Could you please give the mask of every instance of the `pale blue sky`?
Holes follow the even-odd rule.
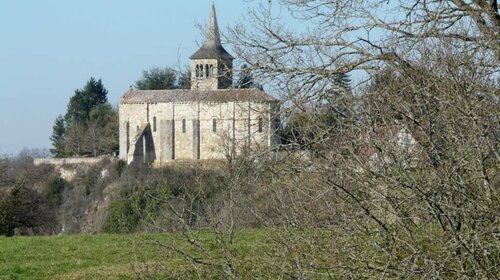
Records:
[[[189,62],[188,57],[197,50],[197,42],[204,40],[195,23],[206,23],[209,12],[211,0],[78,0],[0,0],[0,154],[16,154],[23,148],[49,148],[53,122],[58,115],[65,113],[67,103],[74,90],[82,87],[90,77],[102,78],[104,85],[109,91],[109,101],[114,105],[118,104],[120,96],[140,77],[142,70],[157,66],[175,65],[179,62],[183,65]],[[252,3],[242,0],[216,0],[219,24],[222,29],[237,22]]]

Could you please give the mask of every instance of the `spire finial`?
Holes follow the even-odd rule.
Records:
[[[216,1],[212,0],[212,4],[208,23],[206,32],[206,36],[204,45],[207,46],[221,46],[220,34],[219,30],[215,8],[215,2]]]

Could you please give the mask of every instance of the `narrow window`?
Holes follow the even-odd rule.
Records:
[[[208,63],[206,66],[205,64],[206,77],[209,77],[209,68]]]
[[[182,121],[182,133],[186,133],[186,121],[184,118]]]
[[[156,117],[153,117],[153,132],[156,132],[157,130],[157,121]]]
[[[215,134],[217,131],[217,121],[214,117],[212,125],[212,130]]]
[[[214,76],[214,70],[213,65],[210,65],[210,66],[209,70],[210,68],[209,72],[211,78],[212,77]]]
[[[126,152],[128,153],[130,145],[130,124],[127,120],[126,125],[126,135],[127,143]]]
[[[200,75],[200,71],[199,67],[200,69],[199,65],[196,65],[195,72],[196,77],[198,78]]]
[[[263,132],[263,120],[262,118],[258,118],[258,131],[259,133]]]

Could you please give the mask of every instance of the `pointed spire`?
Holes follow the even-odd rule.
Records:
[[[218,25],[215,7],[214,1],[212,1],[211,9],[206,31],[204,44],[201,46],[202,47],[189,58],[194,59],[217,59],[221,58],[228,59],[232,60],[233,58],[224,48],[221,43],[220,33]]]
[[[221,42],[219,29],[217,19],[214,0],[212,0],[212,4],[208,23],[207,25],[206,36],[204,44],[207,47],[221,46]]]

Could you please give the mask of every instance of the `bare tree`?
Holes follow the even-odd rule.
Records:
[[[318,274],[326,276],[429,278],[498,278],[498,205],[498,188],[491,183],[497,180],[499,157],[498,126],[499,17],[496,1],[399,1],[395,2],[343,1],[270,1],[268,6],[263,5],[250,12],[251,28],[235,27],[228,39],[235,44],[237,53],[273,90],[281,95],[287,112],[304,112],[306,116],[299,124],[299,129],[309,135],[305,140],[308,153],[293,152],[281,154],[278,161],[269,160],[257,174],[266,179],[251,185],[273,198],[265,208],[249,201],[247,205],[263,224],[281,229],[270,238],[282,246],[274,263],[274,274],[284,273],[296,278],[308,278]],[[341,89],[333,82],[334,75],[352,72],[363,83],[354,85],[353,94],[342,93],[333,103],[342,107],[342,126],[336,126],[320,121],[326,113],[322,101],[329,92]],[[295,20],[302,25],[303,31],[292,32],[274,12],[276,3]],[[335,240],[343,245],[331,244],[330,240]]]
[[[499,279],[500,242],[498,227],[500,213],[499,180],[499,73],[500,43],[498,5],[496,1],[412,1],[283,0],[268,2],[249,12],[249,22],[233,28],[227,39],[233,43],[236,53],[252,70],[258,83],[266,84],[271,91],[283,98],[283,125],[294,124],[285,144],[272,151],[245,153],[228,161],[226,179],[220,185],[227,191],[223,201],[211,213],[214,220],[205,227],[217,233],[217,244],[208,243],[191,227],[184,228],[183,235],[190,246],[168,248],[190,260],[196,275],[215,275],[221,278],[282,278],[305,279],[314,278]],[[238,249],[238,230],[260,226],[263,237],[254,241],[254,258],[250,262]],[[356,81],[349,92],[336,83],[336,76],[350,73]],[[290,20],[298,23],[292,28],[284,24]],[[289,14],[285,21],[280,14]],[[185,217],[177,215],[181,222]]]

